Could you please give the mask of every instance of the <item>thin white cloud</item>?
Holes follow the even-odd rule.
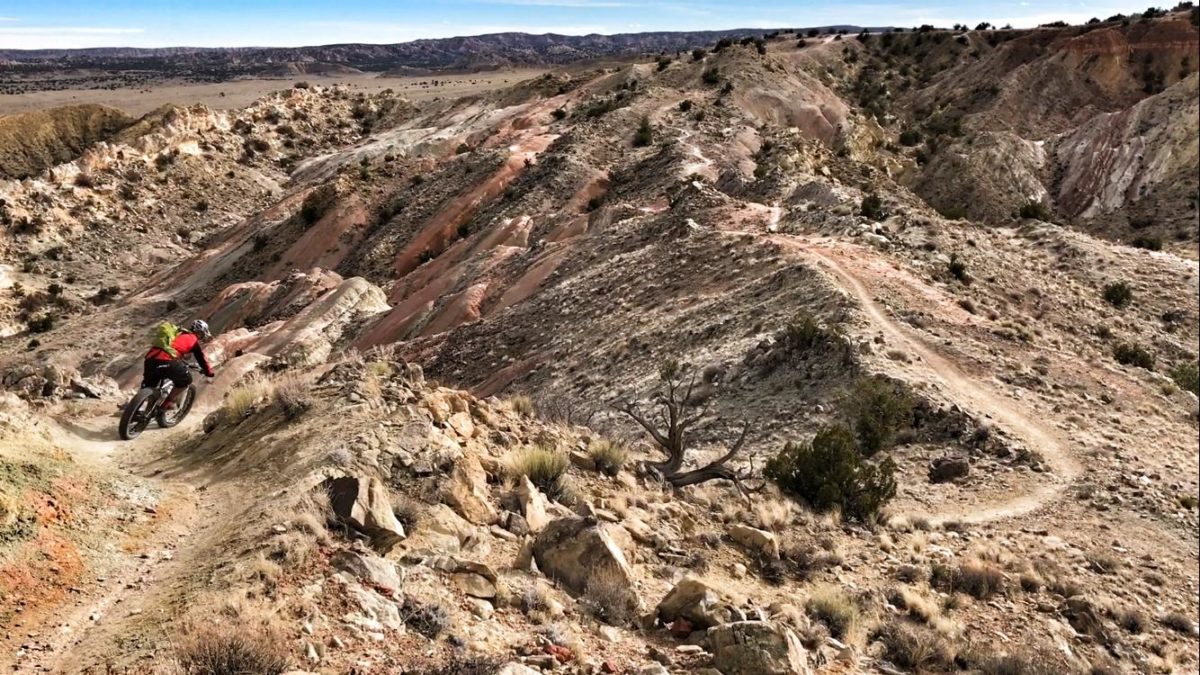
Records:
[[[145,30],[141,28],[74,26],[22,26],[0,25],[0,44],[9,49],[68,49],[119,46],[130,46],[145,34]]]
[[[80,27],[42,26],[22,26],[20,27],[0,27],[0,35],[54,35],[58,34],[73,35],[114,35],[137,34],[143,33],[145,29],[139,28]]]
[[[565,8],[588,9],[622,8],[637,6],[632,3],[615,0],[485,0],[491,4],[526,6],[561,7]]]

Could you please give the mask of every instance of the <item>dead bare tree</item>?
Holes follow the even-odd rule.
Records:
[[[696,376],[694,372],[685,382],[680,365],[672,360],[660,367],[660,376],[665,388],[655,399],[661,410],[661,426],[666,426],[665,430],[640,412],[635,402],[625,402],[614,406],[617,410],[629,416],[647,432],[667,457],[662,461],[646,463],[646,467],[658,474],[675,488],[693,485],[717,479],[730,480],[742,490],[741,482],[748,476],[736,472],[726,464],[739,453],[746,442],[752,423],[746,423],[735,442],[723,456],[700,468],[685,471],[684,467],[688,446],[688,431],[704,415],[704,410],[693,410],[692,396],[696,383]]]

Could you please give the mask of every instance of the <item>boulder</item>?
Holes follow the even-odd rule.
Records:
[[[773,559],[778,559],[780,555],[779,541],[773,533],[744,525],[735,525],[729,529],[729,536],[740,545],[754,553]]]
[[[677,583],[657,606],[657,617],[665,624],[670,624],[681,618],[686,619],[694,629],[704,629],[721,624],[744,619],[744,614],[725,599],[716,591],[698,579],[688,576]]]
[[[344,571],[377,588],[393,593],[397,593],[403,589],[403,577],[401,572],[394,563],[381,557],[349,550],[339,550],[332,555],[330,561],[335,568]]]
[[[541,531],[550,520],[547,511],[545,499],[527,476],[522,476],[516,487],[516,493],[522,509],[523,516],[530,531],[536,533]]]
[[[806,652],[796,635],[788,628],[763,621],[738,621],[709,628],[706,637],[710,650],[713,654],[713,666],[725,675],[807,675],[811,673]]]
[[[100,399],[117,396],[120,391],[119,387],[115,381],[110,378],[104,377],[88,378],[89,379],[77,378],[73,379],[70,384],[73,391],[77,392],[89,398]]]
[[[928,470],[928,478],[930,482],[935,483],[949,482],[968,475],[970,467],[969,461],[965,458],[942,456],[934,459],[930,464]]]
[[[371,590],[355,585],[347,586],[347,594],[358,605],[359,611],[347,613],[343,620],[359,626],[368,631],[375,632],[380,632],[384,629],[399,630],[405,625],[400,614],[399,606],[394,602],[383,597]]]
[[[454,431],[458,436],[465,440],[473,437],[475,433],[475,426],[470,414],[467,412],[456,412],[450,416],[447,422],[448,427]]]
[[[620,544],[631,546],[626,532],[621,527],[597,522],[594,518],[566,517],[552,521],[542,530],[534,541],[533,554],[539,569],[548,576],[557,580],[576,593],[582,593],[593,570],[610,565],[627,580],[627,586],[632,587],[632,573]]]
[[[489,600],[495,598],[497,593],[495,584],[479,574],[468,572],[456,572],[451,577],[452,583],[461,592],[469,597]]]
[[[436,504],[427,511],[416,536],[422,543],[437,551],[452,553],[460,550],[474,535],[474,527],[449,507],[444,504]]]
[[[376,478],[343,476],[326,480],[324,485],[328,493],[333,511],[341,520],[370,537],[373,547],[382,554],[389,552],[405,537],[403,527],[393,513],[386,487]]]
[[[490,502],[486,473],[481,465],[477,456],[471,453],[466,453],[456,461],[442,498],[455,509],[463,518],[477,525],[491,525],[498,521],[498,512]]]

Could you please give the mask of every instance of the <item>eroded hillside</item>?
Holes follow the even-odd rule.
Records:
[[[21,265],[2,270],[8,321],[0,377],[24,401],[5,404],[45,426],[44,444],[96,459],[54,471],[128,485],[113,457],[135,472],[141,502],[93,488],[73,498],[109,504],[122,523],[152,522],[118,553],[81,555],[80,576],[46,574],[40,583],[81,589],[57,634],[41,619],[72,600],[60,594],[30,599],[11,647],[21,668],[155,667],[223,637],[206,627],[218,615],[281,663],[321,672],[566,672],[834,673],[839,672],[1185,672],[1196,668],[1197,474],[1196,66],[1171,66],[1198,43],[1187,13],[1150,20],[1041,30],[918,31],[854,36],[782,34],[602,69],[552,73],[487,95],[417,103],[309,86],[278,93],[243,111],[163,110],[37,177],[3,184],[6,253]],[[208,319],[220,377],[202,393],[207,418],[121,448],[109,412],[138,381],[147,327],[163,317]],[[894,496],[881,512],[869,496],[888,493],[887,480],[846,495],[807,489],[805,476],[834,474],[837,457],[862,463],[853,475],[895,477]],[[785,480],[780,459],[826,447],[826,463]],[[666,398],[689,413],[687,434],[650,415]],[[1135,219],[1141,237],[1161,236],[1163,251],[1124,245]],[[13,537],[17,556],[48,530],[26,527]],[[706,467],[718,480],[690,486],[685,470]],[[683,467],[657,461],[679,438]],[[23,497],[11,514],[40,524]],[[60,536],[91,552],[71,523]],[[110,574],[128,583],[79,582]]]

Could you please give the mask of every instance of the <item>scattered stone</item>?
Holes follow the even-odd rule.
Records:
[[[477,525],[489,525],[498,522],[498,514],[490,499],[487,482],[487,475],[475,454],[467,452],[456,461],[443,496],[444,501],[450,505],[466,520]]]
[[[936,458],[930,463],[928,471],[928,478],[930,482],[935,483],[949,482],[968,475],[970,468],[969,461],[965,458],[944,456]]]
[[[386,489],[378,478],[344,476],[327,480],[324,485],[329,494],[332,509],[339,518],[370,537],[373,545],[381,554],[386,554],[406,537],[403,528],[394,515]]]
[[[698,579],[688,576],[677,583],[658,605],[657,610],[658,619],[665,624],[671,625],[682,619],[687,622],[686,629],[688,633],[696,629],[704,629],[721,624],[746,619],[745,615],[725,599],[716,591]]]
[[[460,572],[452,575],[451,579],[457,589],[470,597],[484,599],[493,599],[496,595],[496,589],[495,584],[482,576],[478,574],[467,572]]]
[[[340,550],[331,555],[330,562],[336,568],[346,572],[376,587],[392,593],[397,593],[403,589],[403,580],[402,573],[393,562],[375,555],[361,553],[350,550]]]
[[[706,637],[713,655],[713,666],[726,675],[807,675],[812,672],[808,663],[807,653],[794,633],[787,628],[763,621],[739,621],[709,628]]]
[[[737,543],[753,552],[767,556],[773,559],[779,559],[779,542],[773,533],[743,525],[735,525],[729,529],[729,536]]]
[[[547,511],[545,499],[532,483],[526,476],[522,476],[517,485],[516,492],[528,530],[535,533],[540,532],[550,520]]]

